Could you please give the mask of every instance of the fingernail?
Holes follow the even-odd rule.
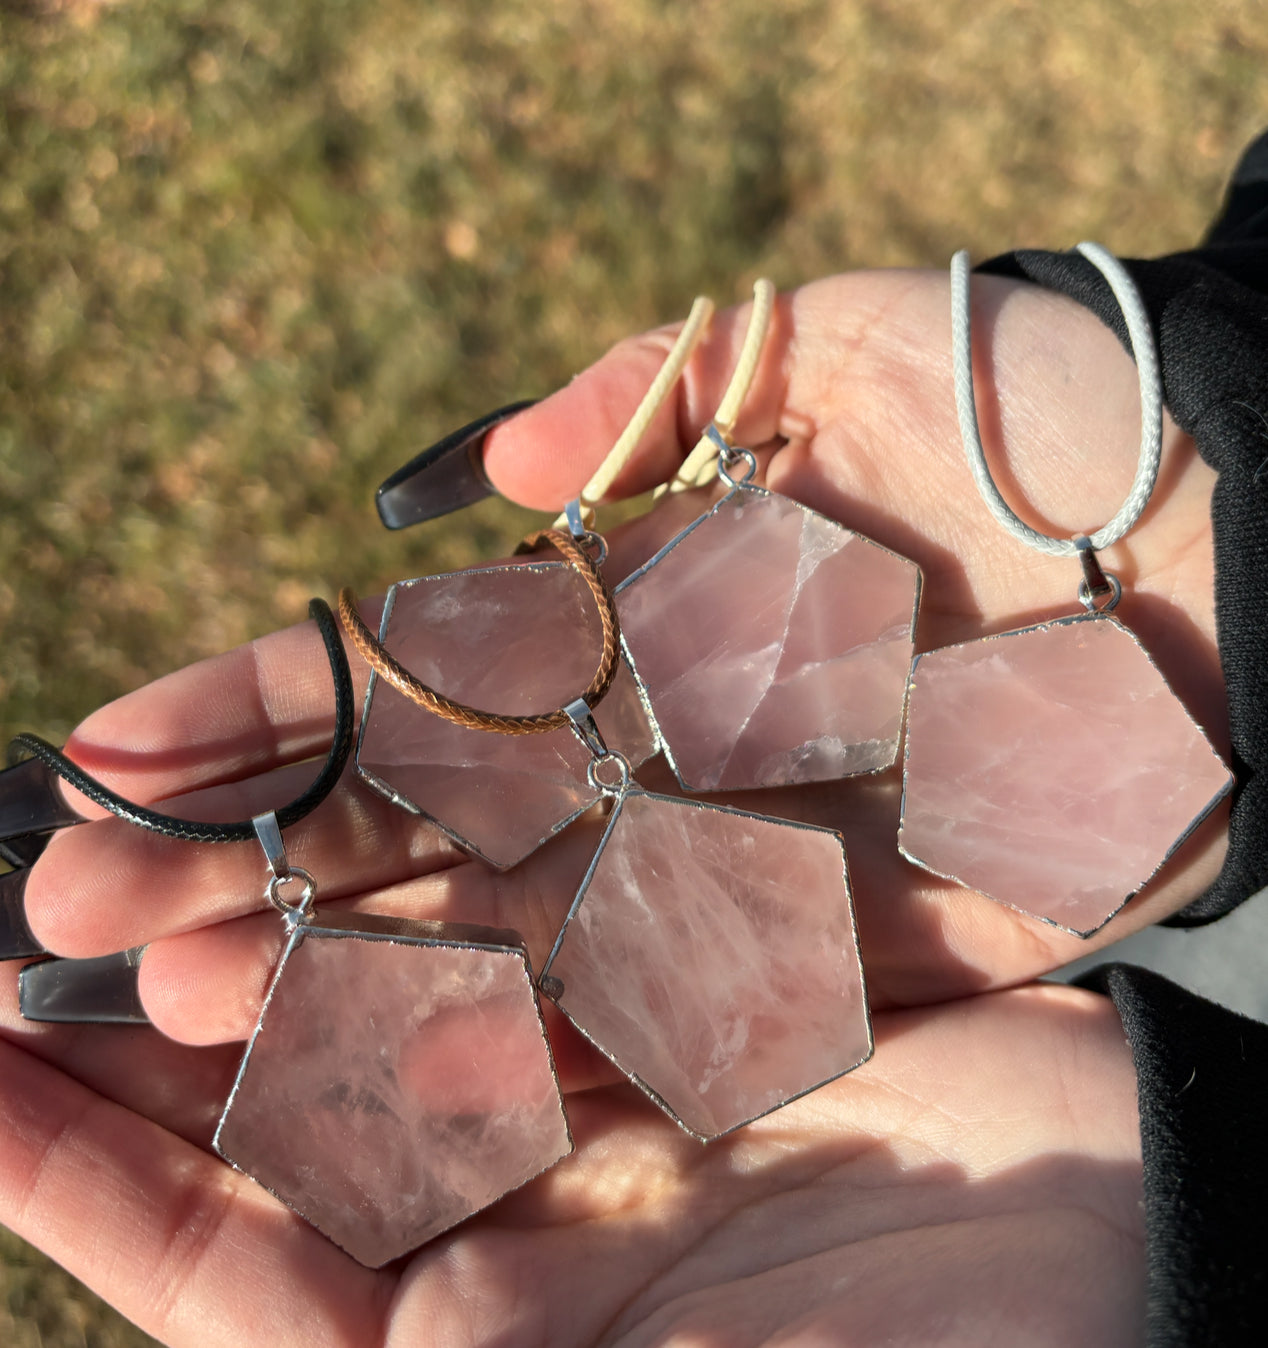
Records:
[[[524,400],[507,405],[487,414],[450,434],[416,456],[388,477],[376,491],[376,505],[382,522],[388,529],[400,529],[460,510],[493,494],[494,490],[483,470],[482,451],[486,436],[496,427],[534,404],[535,400]]]
[[[18,869],[0,876],[0,961],[25,958],[44,953],[44,947],[35,939],[26,923],[23,897],[29,870]]]
[[[19,973],[19,1005],[22,1016],[27,1020],[66,1023],[150,1024],[139,999],[138,973],[144,947],[139,947],[124,952],[88,959],[51,959],[27,966]]]
[[[0,841],[0,859],[16,869],[30,867],[41,856],[52,836],[52,833],[38,833],[18,836]]]
[[[39,759],[32,758],[0,772],[0,839],[11,840],[23,835],[44,833],[66,826],[82,822],[82,818],[65,803],[56,784],[56,775]]]

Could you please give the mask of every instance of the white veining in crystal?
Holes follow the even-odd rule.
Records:
[[[579,696],[593,677],[602,645],[593,598],[576,572],[565,564],[536,562],[483,568],[403,582],[393,587],[382,640],[386,648],[421,680],[455,699],[483,710],[520,714],[552,711]],[[585,776],[591,756],[569,728],[525,736],[508,736],[454,725],[416,705],[378,678],[372,681],[357,752],[358,770],[375,788],[434,820],[456,841],[500,869],[516,864],[599,798]],[[635,682],[623,661],[610,691],[594,712],[605,741],[636,766],[655,752],[654,739]]]
[[[897,758],[920,575],[914,564],[786,498],[751,487],[731,492],[616,590],[618,609],[630,661],[643,685],[668,755],[685,787],[694,790],[723,790],[824,780],[884,769]]]
[[[841,841],[833,832],[634,790],[617,807],[579,899],[544,974],[543,985],[575,1024],[691,1132],[706,1139],[731,1130],[857,1066],[871,1054],[870,1028]]]

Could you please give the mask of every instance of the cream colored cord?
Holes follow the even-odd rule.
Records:
[[[694,302],[688,318],[663,365],[629,422],[595,473],[582,490],[578,498],[583,519],[588,526],[593,526],[595,505],[602,499],[628,461],[650,422],[680,376],[714,311],[714,303],[706,297],[698,297]],[[567,517],[562,513],[554,523],[557,528],[567,528]]]
[[[682,331],[633,417],[579,496],[583,519],[588,526],[594,523],[594,509],[627,464],[648,425],[683,371],[713,312],[713,303],[703,297],[696,300]],[[737,365],[712,421],[728,442],[756,371],[771,320],[775,291],[771,282],[761,278],[755,283],[753,308]],[[717,446],[704,435],[671,480],[657,488],[655,496],[707,484],[716,473]],[[555,527],[565,527],[566,515],[560,515]]]
[[[761,278],[754,285],[753,308],[737,365],[713,419],[713,424],[728,444],[732,443],[734,426],[755,374],[769,329],[776,289],[769,280]],[[718,447],[706,434],[702,436],[674,476],[653,493],[657,498],[667,492],[675,493],[707,485],[716,475]]]

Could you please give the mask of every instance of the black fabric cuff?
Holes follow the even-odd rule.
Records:
[[[1190,993],[1146,969],[1111,963],[1093,970],[1079,982],[1112,998],[1122,1020],[1136,1066],[1144,1164],[1149,1348],[1231,1348],[1268,1343],[1268,1156],[1265,1120],[1268,1116],[1268,1027]]]

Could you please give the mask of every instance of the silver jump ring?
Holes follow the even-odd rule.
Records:
[[[727,451],[719,453],[718,468],[719,478],[730,487],[735,488],[746,484],[752,480],[757,470],[757,460],[752,451],[746,448],[728,447]],[[736,476],[732,470],[737,464],[742,464],[744,468],[742,475]]]
[[[1105,578],[1110,587],[1110,593],[1103,602],[1098,604],[1096,597],[1091,591],[1086,580],[1080,580],[1077,592],[1078,600],[1088,612],[1110,612],[1118,605],[1122,594],[1122,586],[1117,576],[1111,572],[1105,572]]]
[[[576,540],[587,552],[593,565],[600,568],[608,558],[608,546],[604,537],[597,532],[591,530],[586,532]]]
[[[586,526],[580,498],[575,498],[566,503],[564,512],[570,533],[578,545],[586,551],[595,566],[602,566],[608,556],[608,546],[602,535]]]
[[[757,459],[750,449],[732,446],[714,423],[710,422],[704,429],[704,436],[718,449],[718,474],[721,480],[732,488],[744,485],[753,479],[757,470]],[[739,463],[746,465],[743,476],[737,478],[731,470]]]
[[[312,915],[316,886],[313,876],[306,870],[300,867],[292,867],[287,874],[271,876],[266,889],[266,897],[272,906],[289,919],[300,922],[307,921]],[[298,903],[292,904],[283,899],[279,893],[279,886],[297,880],[303,883],[303,891]]]
[[[619,752],[610,750],[605,754],[591,760],[587,767],[587,779],[592,789],[606,796],[618,796],[628,788],[632,772],[629,760]],[[606,768],[609,764],[614,765],[618,775],[615,782],[605,781],[599,770]]]

